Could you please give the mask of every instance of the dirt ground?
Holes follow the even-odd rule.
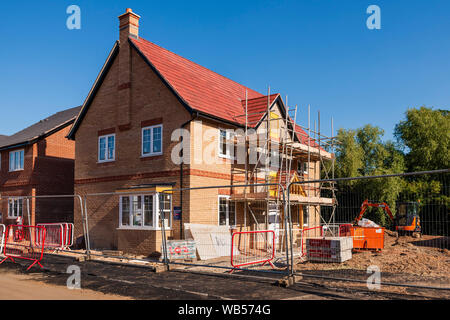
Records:
[[[177,269],[159,273],[152,272],[149,268],[119,265],[112,265],[104,262],[88,261],[80,262],[68,257],[56,256],[44,256],[43,264],[44,270],[34,267],[29,272],[25,271],[28,264],[20,260],[20,264],[9,262],[0,265],[0,277],[6,276],[4,281],[6,285],[3,290],[0,286],[1,298],[19,299],[52,298],[54,293],[60,299],[120,299],[125,298],[143,300],[288,300],[353,300],[358,299],[365,300],[410,299],[405,296],[355,290],[344,290],[331,288],[312,282],[301,282],[287,288],[275,285],[280,278],[271,274],[266,276],[260,273],[252,273],[237,270],[231,278],[226,272],[205,274],[191,270],[181,270]],[[66,283],[68,276],[66,270],[69,265],[78,265],[81,270],[81,286],[85,294],[81,296],[74,292],[67,292]]]
[[[69,290],[67,287],[43,283],[44,276],[39,274],[29,275],[13,273],[0,269],[0,300],[120,300],[129,299],[131,298],[121,296],[105,294],[98,292],[84,289],[78,290]]]
[[[126,264],[115,265],[110,262],[122,262],[126,260],[114,258],[103,258],[107,261],[77,261],[76,257],[82,256],[75,253],[63,255],[45,255],[43,262],[44,270],[34,266],[29,272],[25,271],[28,263],[20,259],[20,264],[9,262],[0,265],[0,299],[62,299],[66,300],[85,299],[189,300],[319,300],[330,299],[334,300],[435,299],[450,299],[450,290],[434,290],[382,285],[380,290],[370,291],[365,282],[368,278],[367,267],[371,265],[377,265],[381,271],[381,281],[414,285],[445,287],[450,287],[450,254],[448,248],[448,239],[425,236],[420,239],[408,237],[396,237],[387,232],[385,240],[385,249],[381,252],[362,252],[354,253],[352,259],[340,264],[324,263],[311,263],[296,259],[295,271],[304,275],[296,284],[288,288],[283,288],[275,285],[282,275],[239,270],[235,271],[231,278],[225,269],[213,269],[206,267],[171,265],[171,271],[155,272],[155,262],[148,262],[139,266]],[[67,289],[66,282],[69,275],[66,273],[68,265],[78,265],[82,273],[81,283],[83,290],[77,291]],[[312,277],[315,276],[339,278],[364,281],[362,283]],[[279,272],[283,270],[282,264],[274,262]],[[270,266],[266,266],[261,269],[271,270]]]
[[[450,241],[448,238],[432,236],[423,236],[419,239],[408,236],[397,237],[395,233],[387,231],[385,235],[385,248],[380,252],[362,251],[354,253],[351,259],[342,263],[316,263],[297,261],[296,271],[306,274],[338,277],[364,280],[368,278],[367,267],[373,265],[378,266],[381,272],[381,281],[388,283],[398,283],[422,286],[450,287],[450,251],[448,246]],[[408,289],[396,287],[384,287],[392,292],[406,292]],[[440,291],[435,294],[446,299],[450,298],[450,291]],[[359,286],[355,284],[348,285]]]

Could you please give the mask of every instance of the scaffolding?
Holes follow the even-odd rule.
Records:
[[[336,137],[334,135],[333,121],[331,117],[331,136],[326,136],[321,132],[320,111],[318,113],[317,124],[314,120],[314,128],[311,127],[311,109],[308,104],[308,127],[303,127],[297,123],[299,110],[297,105],[290,107],[286,96],[285,102],[271,94],[269,86],[267,97],[267,105],[265,109],[254,112],[249,112],[248,105],[249,100],[246,92],[245,101],[245,113],[236,117],[241,119],[245,117],[245,127],[243,136],[236,135],[231,138],[234,145],[245,148],[245,164],[232,165],[232,179],[241,183],[254,185],[259,183],[272,184],[279,184],[275,187],[268,186],[244,188],[242,193],[233,194],[230,200],[243,203],[244,207],[244,226],[248,226],[247,214],[257,228],[261,221],[256,218],[255,207],[260,211],[265,211],[265,219],[264,223],[266,230],[273,221],[273,212],[283,213],[281,186],[287,187],[290,182],[304,181],[304,184],[297,184],[292,186],[290,196],[287,200],[289,210],[294,207],[298,210],[304,206],[313,207],[318,211],[322,224],[334,223],[334,215],[337,204],[336,197],[336,187],[334,182],[312,183],[307,183],[308,180],[319,180],[321,176],[325,179],[334,179],[334,174]],[[323,206],[332,207],[332,212],[329,221],[324,221],[319,209]],[[279,100],[282,105],[279,109],[274,108]],[[252,163],[251,158],[256,159]],[[297,166],[293,170],[293,164]],[[256,137],[257,145],[254,144]]]

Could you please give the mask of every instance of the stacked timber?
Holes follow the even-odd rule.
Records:
[[[307,257],[308,261],[319,262],[341,263],[348,260],[352,258],[353,241],[352,237],[328,237],[326,238],[307,238],[306,243]]]

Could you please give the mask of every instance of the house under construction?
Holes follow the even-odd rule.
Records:
[[[208,235],[199,233],[196,242],[213,244],[229,241],[230,231],[265,230],[273,229],[279,236],[283,236],[283,189],[292,181],[307,181],[319,178],[326,162],[333,164],[333,138],[321,135],[319,118],[314,130],[310,124],[305,129],[298,125],[300,113],[304,116],[305,111],[288,107],[279,94],[262,94],[142,38],[139,34],[140,16],[128,9],[119,18],[119,39],[112,48],[68,136],[76,142],[75,173],[75,193],[87,196],[85,209],[90,230],[90,243],[92,248],[121,250],[125,252],[147,254],[161,250],[162,238],[173,240],[188,239],[191,235],[186,231],[193,225],[210,228]],[[334,198],[321,196],[321,191],[334,185],[307,184],[293,186],[288,200],[293,224],[297,229],[320,224],[320,206],[335,206]],[[174,139],[174,134],[183,128],[188,136],[182,136],[184,145],[189,141],[190,159],[179,162],[173,160],[181,141]],[[80,210],[75,208],[75,230],[83,230]],[[223,256],[231,254],[227,248]],[[75,237],[83,237],[80,231]],[[236,187],[244,184],[248,187]]]
[[[245,113],[239,116],[245,119],[245,130],[240,134],[230,137],[230,143],[235,145],[237,150],[245,150],[244,163],[241,162],[232,166],[232,175],[235,180],[251,186],[232,192],[231,200],[240,204],[244,211],[244,230],[250,229],[257,230],[274,230],[278,239],[278,249],[283,249],[285,202],[290,213],[294,237],[298,236],[300,230],[333,222],[323,220],[321,213],[321,206],[331,207],[332,219],[336,204],[335,182],[309,183],[307,182],[323,178],[334,179],[334,157],[335,137],[329,137],[320,133],[320,111],[312,129],[311,127],[310,106],[308,106],[308,128],[297,125],[299,111],[297,106],[289,107],[287,103],[288,97],[284,102],[278,94],[270,95],[270,88],[267,97],[254,99],[246,99],[244,107]],[[290,186],[288,193],[288,183],[296,183]],[[333,136],[333,120],[331,120],[332,132]],[[321,172],[326,176],[321,178]]]

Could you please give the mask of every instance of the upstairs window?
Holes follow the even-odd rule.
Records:
[[[142,157],[148,156],[161,155],[162,153],[162,133],[163,125],[157,125],[155,126],[147,127],[142,129]]]
[[[232,141],[233,136],[234,138],[234,134],[233,132],[229,130],[219,129],[219,157],[231,159],[234,159],[234,145]]]
[[[10,172],[15,171],[19,171],[24,169],[24,150],[17,150],[19,151],[14,151],[10,152],[9,157],[9,170]]]
[[[11,198],[9,199],[8,200],[8,218],[14,219],[23,216],[23,199],[21,198]]]
[[[115,160],[115,134],[110,135],[100,136],[98,142],[98,162],[110,162]]]

